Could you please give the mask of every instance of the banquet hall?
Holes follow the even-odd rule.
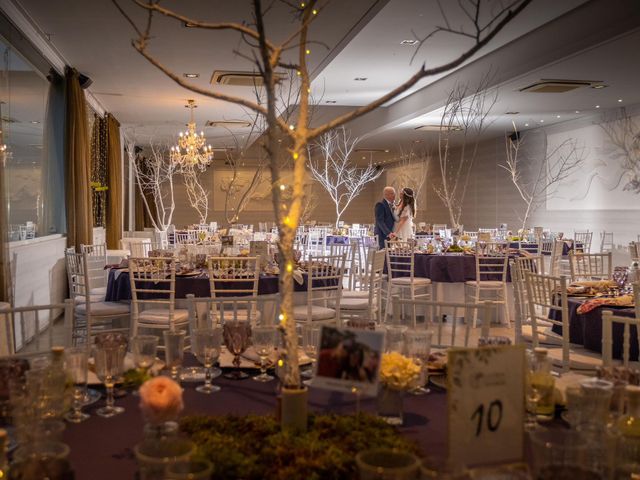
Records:
[[[346,0],[240,0],[236,2],[184,0],[0,0],[0,198],[0,478],[278,479],[640,479],[640,89],[640,4],[633,0]]]

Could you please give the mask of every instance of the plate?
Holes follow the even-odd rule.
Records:
[[[428,377],[431,384],[441,389],[446,390],[447,390],[447,379],[446,375],[436,375]]]
[[[184,367],[180,375],[180,380],[184,382],[203,382],[205,379],[205,371],[204,367],[200,366],[192,366],[188,367]],[[220,368],[214,367],[212,370],[212,379],[217,378],[223,374]]]

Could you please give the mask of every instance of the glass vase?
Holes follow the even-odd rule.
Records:
[[[144,428],[144,440],[134,447],[134,451],[138,464],[140,480],[155,480],[165,479],[169,466],[176,463],[189,461],[195,449],[195,445],[189,440],[178,435],[178,424],[172,420],[155,424],[147,423]]]
[[[403,400],[404,392],[400,390],[397,390],[382,386],[378,392],[377,403],[377,412],[379,417],[385,420],[388,424],[399,426],[403,424]]]

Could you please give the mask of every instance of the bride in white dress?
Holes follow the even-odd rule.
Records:
[[[404,241],[412,239],[414,235],[413,220],[415,213],[415,202],[413,189],[408,188],[403,188],[401,192],[401,200],[396,211],[399,219],[394,230],[394,232],[397,238]]]

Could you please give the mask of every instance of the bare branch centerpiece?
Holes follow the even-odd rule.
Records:
[[[465,37],[468,41],[456,57],[440,65],[427,67],[426,63],[416,68],[416,72],[395,88],[371,102],[340,114],[321,124],[315,125],[311,122],[312,90],[310,70],[307,63],[314,44],[309,38],[310,28],[315,20],[330,4],[325,1],[313,0],[297,3],[251,1],[251,19],[244,22],[234,22],[196,19],[160,5],[157,0],[111,0],[135,31],[132,47],[161,72],[180,86],[202,96],[232,103],[265,117],[267,128],[261,140],[268,162],[271,175],[271,190],[273,207],[279,230],[279,249],[281,264],[279,281],[281,301],[279,323],[284,345],[279,362],[283,369],[283,409],[287,408],[286,399],[289,393],[297,395],[301,385],[298,357],[298,339],[293,312],[293,299],[294,243],[296,230],[303,212],[308,159],[308,145],[315,139],[382,106],[413,87],[423,79],[453,70],[471,58],[486,45],[513,19],[525,9],[532,0],[514,0],[498,6],[475,2],[466,12],[469,23],[466,27],[453,27],[447,22],[419,40],[419,48],[436,34],[445,33]],[[152,34],[153,20],[157,14],[198,30],[239,34],[249,52],[236,53],[252,62],[263,86],[266,97],[265,104],[258,104],[252,99],[201,86],[174,71],[151,50],[152,41],[157,32]],[[287,122],[279,112],[277,88],[282,79],[281,71],[294,72],[296,107],[296,118]],[[293,14],[291,32],[279,31],[273,37],[268,34],[268,16],[278,13],[282,15]],[[281,170],[283,156],[293,163],[293,180],[286,185]],[[139,9],[147,13],[143,22],[139,21]],[[125,3],[136,10],[135,15],[124,8]],[[306,421],[294,420],[298,427],[305,427]]]

